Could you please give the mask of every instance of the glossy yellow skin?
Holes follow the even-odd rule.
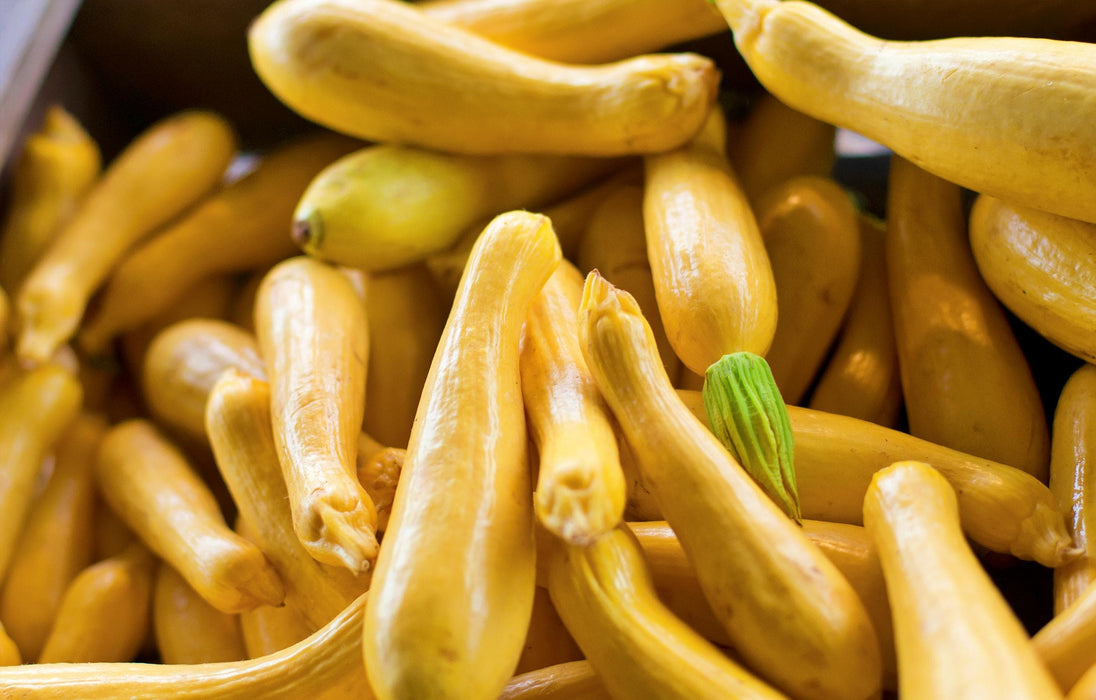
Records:
[[[897,427],[903,400],[889,297],[884,248],[885,229],[881,223],[862,213],[858,218],[861,237],[861,264],[856,287],[834,349],[813,390],[808,404],[810,408],[866,420],[891,428]]]
[[[370,342],[364,306],[353,284],[335,268],[307,257],[296,257],[278,264],[266,276],[258,292],[255,311],[256,333],[271,387],[274,438],[286,483],[295,531],[306,549],[319,561],[347,568],[356,575],[370,569],[377,554],[375,507],[355,477],[355,450],[363,419],[366,394],[366,373]]]
[[[1046,482],[1049,459],[1049,432],[1042,402],[1029,366],[1000,305],[981,278],[970,251],[959,186],[937,177],[896,156],[891,162],[888,182],[886,256],[891,304],[910,433],[957,450],[1020,468]]]
[[[1086,363],[1072,375],[1063,387],[1056,406],[1052,434],[1049,487],[1066,515],[1066,521],[1076,546],[1082,550],[1080,557],[1054,570],[1054,611],[1060,613],[1087,590],[1096,580],[1096,565],[1089,533],[1096,533],[1096,456],[1096,366]]]
[[[557,610],[610,694],[617,697],[672,698],[781,698],[785,697],[729,658],[674,615],[658,599],[636,537],[623,525],[587,547],[559,544],[550,555],[548,587]]]
[[[99,416],[83,413],[65,431],[54,451],[54,467],[46,486],[33,505],[24,525],[0,594],[0,620],[27,660],[37,659],[49,633],[65,590],[74,577],[92,562],[92,533],[96,495],[92,468],[97,447],[106,429],[106,422]]]
[[[225,523],[216,499],[187,462],[182,453],[145,419],[134,419],[112,427],[102,441],[95,470],[97,483],[104,500],[150,549],[174,567],[212,605],[223,612],[234,613],[264,604],[280,605],[286,593],[278,573],[258,548],[232,531]]]
[[[161,120],[139,135],[112,163],[32,269],[15,299],[20,332],[16,351],[21,358],[43,362],[75,334],[89,300],[130,246],[173,218],[204,196],[219,183],[237,145],[230,126],[219,115],[202,111],[186,111]]]
[[[521,347],[520,368],[523,398],[531,436],[538,449],[538,477],[533,503],[540,525],[570,544],[590,544],[617,526],[623,518],[626,489],[611,415],[586,365],[577,337],[578,309],[582,292],[583,275],[569,262],[563,261],[546,283],[527,313]]]
[[[607,700],[611,698],[588,661],[582,660],[558,664],[515,676],[507,684],[497,700]]]
[[[228,368],[212,389],[206,410],[207,428],[211,446],[220,471],[239,511],[241,532],[261,549],[277,571],[285,587],[285,605],[297,611],[312,630],[320,629],[368,587],[368,578],[360,579],[341,566],[325,566],[313,558],[295,534],[290,506],[271,426],[270,389],[267,383]]]
[[[205,411],[209,393],[223,371],[231,367],[261,379],[267,378],[257,341],[252,333],[225,321],[206,319],[192,319],[169,326],[155,336],[145,354],[141,375],[141,388],[151,414],[157,421],[174,430],[180,430],[199,440],[206,440]]]
[[[422,12],[438,20],[467,30],[501,45],[542,58],[567,63],[603,63],[627,58],[726,30],[726,23],[716,9],[704,0],[681,0],[677,2],[663,2],[658,0],[565,0],[546,3],[538,0],[427,0],[416,5]]]
[[[204,200],[182,218],[151,240],[128,253],[111,274],[94,313],[81,328],[78,341],[87,352],[100,352],[115,335],[153,318],[177,302],[192,285],[208,275],[246,271],[267,267],[291,256],[297,249],[290,235],[294,207],[311,180],[326,166],[360,146],[359,142],[327,133],[297,138],[263,156],[255,170]]]
[[[12,171],[10,200],[0,233],[0,286],[11,294],[17,292],[25,276],[74,212],[85,194],[99,176],[101,159],[98,146],[74,117],[59,106],[51,106],[46,112],[40,127],[25,140],[22,152]]]
[[[702,590],[743,660],[767,680],[791,694],[817,698],[868,698],[878,693],[882,682],[879,649],[871,622],[851,586],[793,522],[764,493],[675,392],[656,358],[653,338],[634,300],[592,272],[587,279],[580,316],[580,335],[586,360],[624,433],[664,515],[677,534],[696,571]]]
[[[1096,363],[1096,275],[1096,225],[1046,213],[983,195],[976,200],[971,212],[970,243],[979,270],[986,283],[1000,301],[1021,319],[1055,345],[1090,363]]]
[[[661,360],[669,376],[675,381],[680,371],[681,364],[668,338],[659,310],[656,288],[648,255],[644,221],[644,188],[638,184],[624,184],[608,194],[593,214],[578,249],[577,264],[580,270],[587,271],[595,269],[614,285],[626,290],[637,300],[655,335]]]
[[[787,407],[794,435],[797,478],[803,517],[852,524],[861,523],[863,497],[874,473],[890,464],[907,458],[929,463],[947,478],[957,492],[964,530],[969,538],[993,551],[1007,553],[1054,568],[1078,556],[1055,498],[1046,486],[1022,470],[947,448],[904,433],[854,418],[791,406]],[[705,416],[701,393],[681,391],[679,395],[696,417]]]
[[[1074,599],[1032,638],[1033,646],[1063,692],[1068,692],[1096,662],[1096,589],[1088,587]]]
[[[794,177],[803,176],[830,177],[836,158],[834,143],[836,130],[833,125],[813,118],[789,107],[770,94],[764,92],[753,106],[732,140],[729,155],[733,168],[748,199],[755,203],[771,188],[777,186]]]
[[[364,429],[387,446],[406,448],[422,389],[448,312],[429,272],[422,264],[369,274],[366,281],[366,314],[370,337],[377,340],[371,343],[367,371],[368,379],[365,403]]]
[[[150,602],[157,559],[144,547],[136,543],[121,554],[91,565],[76,576],[66,590],[58,608],[54,626],[44,644],[38,663],[129,662],[139,651],[148,633],[150,621]]]
[[[250,27],[248,39],[252,65],[267,87],[281,100],[303,116],[335,130],[368,140],[410,144],[456,153],[553,153],[610,156],[666,150],[687,141],[700,127],[716,93],[719,73],[710,59],[694,54],[652,54],[594,67],[558,64],[512,50],[431,17],[408,4],[391,0],[282,0],[266,9]]]
[[[861,258],[861,243],[856,211],[843,189],[832,179],[814,176],[799,176],[772,187],[757,202],[755,210],[776,285],[779,313],[772,343],[765,356],[784,401],[789,404],[799,404],[819,369],[841,325],[854,291]]]
[[[533,515],[524,411],[520,389],[519,344],[525,313],[560,260],[560,251],[549,221],[541,215],[511,211],[492,220],[475,245],[426,382],[371,591],[364,632],[364,656],[373,689],[379,698],[494,698],[502,690],[519,659],[531,609],[535,582]]]
[[[645,158],[644,218],[648,253],[661,319],[672,347],[685,366],[702,377],[711,364],[727,353],[743,351],[764,355],[772,343],[777,323],[777,292],[769,260],[752,210],[725,157],[725,131],[721,115],[716,110],[697,139],[679,149]]]
[[[372,145],[340,159],[320,172],[302,196],[295,212],[294,237],[308,255],[368,270],[381,270],[408,264],[448,249],[474,224],[479,224],[500,212],[520,208],[536,208],[568,194],[615,168],[618,160],[520,154],[488,156],[464,155],[393,144]]]
[[[4,578],[15,554],[22,528],[31,509],[36,480],[44,459],[78,413],[82,398],[82,387],[71,374],[56,365],[47,364],[28,370],[19,370],[0,386],[0,462],[3,466],[4,477],[0,482],[0,581]]]
[[[152,599],[152,622],[157,646],[162,662],[169,664],[187,664],[242,660],[248,658],[243,639],[238,616],[224,613],[212,607],[169,565],[161,563],[156,573]]]
[[[903,461],[881,470],[873,479],[864,500],[864,525],[874,540],[891,600],[898,658],[903,671],[899,677],[899,693],[903,699],[976,698],[1062,698],[1053,680],[1037,655],[1021,624],[970,548],[960,527],[959,510],[954,490],[940,473],[923,462]]]
[[[143,664],[64,664],[30,665],[0,670],[0,686],[13,695],[34,700],[108,700],[123,697],[139,700],[161,700],[166,697],[182,700],[253,700],[260,697],[272,700],[295,700],[320,697],[324,700],[372,700],[360,655],[361,618],[365,600],[364,594],[323,628],[299,643],[282,651],[252,660],[191,665]]]
[[[884,145],[925,170],[964,187],[1029,206],[1088,221],[1096,221],[1096,136],[1090,126],[1096,116],[1096,45],[1044,39],[977,37],[915,42],[884,41],[861,32],[816,5],[798,0],[715,0],[734,32],[736,46],[763,87],[790,106],[825,122],[850,129]],[[1061,109],[1047,109],[1048,104],[1069,105]]]
[[[853,587],[871,618],[879,642],[884,674],[884,689],[897,689],[897,671],[890,608],[881,569],[871,538],[861,526],[804,519],[802,526],[807,536],[837,567]],[[714,620],[714,615],[697,583],[695,572],[673,531],[665,521],[631,522],[627,525],[636,536],[641,546],[659,597],[671,611],[708,639],[722,646],[731,646],[730,640]]]
[[[522,654],[513,672],[515,676],[557,664],[575,661],[583,659],[583,653],[565,626],[554,606],[547,588],[538,585],[535,590],[531,617],[525,640]]]

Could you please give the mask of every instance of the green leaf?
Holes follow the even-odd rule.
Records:
[[[768,364],[761,356],[746,351],[725,355],[707,369],[702,393],[710,429],[768,495],[792,518],[800,523],[801,514],[793,461],[793,436],[787,411]]]

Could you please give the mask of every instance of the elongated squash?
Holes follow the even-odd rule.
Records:
[[[562,663],[584,659],[582,652],[560,618],[547,589],[538,585],[535,590],[530,622],[526,635],[522,654],[514,670],[515,675]]]
[[[301,617],[297,611],[289,607],[262,606],[240,614],[240,624],[248,658],[253,659],[281,651],[307,638],[312,632],[311,627]]]
[[[84,413],[75,419],[58,442],[54,455],[53,470],[44,490],[32,507],[12,558],[9,572],[0,589],[0,620],[27,660],[37,659],[48,636],[63,595],[71,580],[92,562],[93,550],[92,531],[96,498],[93,465],[99,442],[106,430],[106,423],[100,416]]]
[[[1031,638],[1033,646],[1063,692],[1069,692],[1080,680],[1089,668],[1096,664],[1096,594],[1096,588],[1089,586]]]
[[[811,409],[844,415],[869,421],[891,428],[896,428],[902,404],[901,385],[889,298],[884,249],[884,225],[863,213],[858,219],[861,238],[861,264],[856,288],[834,350],[810,395],[809,405]]]
[[[123,662],[133,660],[149,632],[151,595],[157,560],[143,545],[136,543],[121,554],[91,565],[75,577],[65,592],[58,609],[54,624],[38,658],[39,663]]]
[[[252,660],[190,665],[119,663],[89,663],[28,665],[0,670],[0,685],[6,693],[31,700],[108,700],[123,697],[139,700],[161,700],[166,697],[182,700],[253,700],[260,697],[272,700],[297,700],[303,697],[331,700],[368,700],[372,698],[361,662],[360,644],[362,615],[365,599],[364,594],[327,625],[304,640],[282,651]]]
[[[611,697],[607,692],[588,661],[582,660],[558,664],[515,676],[509,681],[497,700],[607,700]]]
[[[702,377],[711,364],[728,352],[747,351],[763,355],[771,345],[777,322],[777,295],[773,273],[753,211],[726,158],[725,129],[721,113],[714,109],[703,131],[692,141],[679,149],[645,158],[644,219],[648,253],[660,315],[671,346],[686,367]]]
[[[377,552],[375,507],[354,476],[354,454],[363,419],[369,346],[368,326],[364,306],[352,283],[335,268],[305,257],[296,257],[274,266],[259,288],[255,313],[257,337],[270,381],[274,438],[286,483],[295,529],[305,548],[320,562],[344,566],[357,575],[370,568]]]
[[[227,528],[216,500],[179,451],[148,420],[134,419],[112,427],[100,445],[95,472],[98,486],[105,500],[119,516],[152,550],[177,569],[194,588],[219,611],[234,613],[263,604],[279,605],[284,597],[284,588],[277,572],[259,549]]]
[[[208,193],[220,180],[237,146],[231,127],[218,115],[202,111],[187,111],[169,117],[148,128],[115,159],[75,213],[29,273],[15,300],[20,329],[17,351],[20,357],[43,362],[74,335],[90,298],[128,248]]]
[[[627,492],[611,417],[583,358],[578,341],[578,311],[582,290],[582,274],[569,262],[563,261],[546,283],[529,310],[522,340],[520,366],[523,398],[532,437],[539,450],[538,473],[534,504],[539,523],[562,539],[573,544],[589,544],[618,525],[622,519]]]
[[[971,550],[960,527],[959,512],[954,490],[940,473],[925,463],[906,461],[893,464],[876,474],[864,500],[864,522],[875,542],[890,597],[900,666],[899,689],[902,698],[933,700],[940,698],[1062,698],[1059,690],[1031,644],[1024,629]]]
[[[206,663],[241,660],[247,658],[238,616],[224,613],[211,606],[169,565],[161,563],[156,573],[152,597],[152,622],[158,650],[163,663],[176,664]]]
[[[808,518],[855,524],[862,523],[862,501],[874,473],[894,462],[909,459],[926,462],[941,472],[956,489],[963,529],[972,540],[994,551],[1007,553],[1054,568],[1078,556],[1056,499],[1046,486],[1022,470],[947,448],[870,422],[799,407],[788,407],[795,443],[796,468],[803,515]],[[678,394],[697,417],[706,416],[700,392],[682,391]]]
[[[277,571],[286,591],[286,606],[296,610],[314,631],[327,623],[368,587],[368,578],[360,579],[342,566],[327,566],[314,559],[295,533],[285,482],[281,475],[278,453],[271,425],[270,387],[264,382],[228,368],[212,389],[206,411],[207,430],[218,467],[238,508],[241,521],[237,528],[260,547]]]
[[[1063,511],[1075,544],[1082,552],[1080,557],[1054,569],[1054,611],[1059,614],[1096,582],[1096,555],[1089,534],[1096,534],[1096,490],[1096,375],[1096,366],[1085,364],[1072,375],[1063,387],[1055,409],[1052,439],[1049,486]]]
[[[1065,216],[1096,222],[1096,199],[1092,196],[1096,179],[1096,136],[1090,126],[1096,117],[1096,73],[1090,69],[1096,59],[1096,45],[1045,39],[978,37],[915,42],[884,41],[861,32],[814,4],[800,0],[715,0],[735,34],[735,45],[763,86],[788,105],[818,119],[850,129],[884,145],[921,168],[966,188]],[[1060,109],[1046,109],[1049,104],[1065,106]]]
[[[988,286],[1002,303],[1022,320],[1055,345],[1090,363],[1096,363],[1096,335],[1091,330],[1096,327],[1096,223],[1087,223],[1026,207],[982,194],[977,198],[971,210],[970,243],[980,273]]]
[[[580,315],[580,333],[584,356],[626,436],[666,518],[673,527],[696,570],[702,590],[742,658],[765,679],[791,694],[820,698],[866,698],[879,691],[882,682],[879,649],[867,612],[846,580],[783,512],[777,507],[677,395],[655,357],[653,337],[634,300],[594,274],[588,275]]]
[[[798,176],[772,187],[756,203],[757,220],[775,281],[779,312],[772,344],[764,355],[782,396],[788,404],[798,405],[809,388],[841,325],[853,294],[861,257],[860,236],[856,212],[848,196],[834,180],[816,176]]]
[[[1049,458],[1049,432],[1042,402],[1032,372],[1001,307],[980,277],[968,244],[959,186],[942,180],[897,156],[891,159],[887,205],[886,260],[903,390],[911,434],[948,447],[1020,468],[1046,482]]]
[[[433,18],[410,5],[390,0],[281,0],[264,11],[248,31],[252,66],[272,92],[298,113],[332,129],[370,140],[412,144],[455,153],[567,153],[605,156],[660,151],[680,145],[698,131],[718,88],[718,72],[710,60],[695,54],[646,55],[596,67],[572,66],[546,61],[501,46]]]
[[[530,305],[559,262],[560,251],[549,221],[544,216],[514,211],[495,218],[476,242],[425,384],[385,540],[378,562],[364,628],[364,656],[373,689],[379,698],[496,698],[518,662],[531,610],[535,580],[532,493],[527,458],[524,410],[520,393],[519,350],[521,328]]]
[[[682,0],[670,3],[657,0],[566,0],[545,3],[535,0],[429,0],[416,4],[422,12],[443,22],[466,29],[491,41],[528,54],[555,61],[574,63],[600,63],[627,58],[726,30],[726,23],[715,9],[704,0]]]
[[[54,364],[45,364],[29,370],[20,371],[0,385],[0,462],[3,466],[4,477],[0,481],[0,582],[4,579],[15,552],[23,525],[31,507],[36,479],[44,459],[78,413],[82,398],[82,390],[77,380],[68,372]]]
[[[561,616],[609,692],[615,697],[676,698],[781,698],[785,697],[718,650],[664,607],[658,599],[636,538],[623,524],[587,547],[558,544],[550,555],[549,590]]]
[[[111,338],[152,318],[179,300],[187,289],[203,277],[267,267],[293,255],[296,249],[290,234],[293,213],[296,203],[314,176],[333,161],[359,146],[358,142],[328,133],[297,138],[263,156],[255,170],[205,200],[179,221],[126,256],[110,275],[94,314],[85,323],[78,337],[81,347],[90,352],[100,352]]]
[[[77,208],[83,197],[96,180],[100,172],[101,158],[98,146],[74,117],[59,106],[55,105],[48,108],[39,128],[27,138],[12,172],[10,200],[0,233],[0,287],[14,295],[19,289],[25,276]]]

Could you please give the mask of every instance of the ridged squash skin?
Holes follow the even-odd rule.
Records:
[[[280,0],[262,13],[249,30],[250,55],[255,71],[276,96],[303,116],[335,130],[369,140],[411,144],[454,153],[565,153],[607,156],[661,151],[681,145],[699,129],[717,92],[718,74],[712,61],[696,54],[652,54],[594,67],[567,65],[543,60],[504,47],[433,18],[408,3],[386,0]]]
[[[493,219],[476,242],[425,384],[373,582],[364,627],[364,657],[373,690],[379,699],[461,698],[493,700],[504,687],[518,661],[531,612],[535,583],[532,489],[519,367],[519,342],[527,310],[561,259],[558,244],[547,217],[526,212],[507,212]]]
[[[799,0],[716,0],[733,31],[737,48],[763,86],[786,104],[820,120],[856,131],[945,180],[1023,205],[1096,223],[1096,132],[1090,127],[1096,118],[1096,44],[1045,39],[981,37],[909,42],[885,41],[859,31],[817,5]]]

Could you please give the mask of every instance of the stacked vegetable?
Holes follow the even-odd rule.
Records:
[[[0,697],[755,698],[988,697],[1096,697],[1096,598],[1087,540],[1096,435],[1096,131],[1096,46],[1052,40],[987,38],[885,43],[800,0],[589,2],[586,16],[548,0],[278,0],[248,34],[255,71],[283,102],[326,129],[273,148],[242,178],[225,177],[238,145],[231,126],[213,112],[189,110],[152,125],[101,171],[97,146],[72,117],[55,108],[24,148],[0,245],[5,337],[0,392],[0,663]],[[893,149],[885,222],[860,211],[832,176],[834,125],[861,132]],[[1054,618],[1032,639],[980,563],[983,552],[1054,568]],[[721,110],[717,64],[699,53],[646,53],[727,29],[766,91],[742,121]],[[1015,328],[1022,322],[1076,359],[1079,367],[1060,392],[1052,425]],[[962,188],[978,193],[968,217]]]

